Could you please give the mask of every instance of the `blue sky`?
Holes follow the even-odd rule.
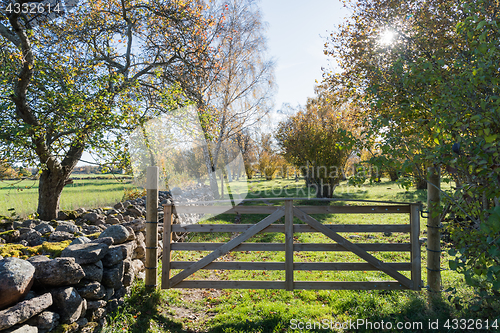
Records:
[[[320,81],[322,76],[321,67],[333,66],[328,57],[323,54],[325,39],[349,13],[339,0],[261,0],[260,5],[264,19],[268,24],[267,37],[269,55],[276,60],[275,76],[278,88],[275,100],[275,112],[285,101],[293,106],[305,104],[307,97],[313,97],[315,80]]]

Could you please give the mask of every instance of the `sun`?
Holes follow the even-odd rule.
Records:
[[[393,43],[396,36],[396,34],[394,31],[390,30],[386,30],[380,34],[380,41],[382,45],[389,45]]]

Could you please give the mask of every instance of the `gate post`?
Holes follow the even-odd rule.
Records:
[[[145,267],[146,271],[145,282],[145,286],[147,290],[152,290],[156,289],[157,283],[157,271],[158,255],[157,251],[158,247],[158,183],[159,170],[158,167],[151,166],[153,167],[147,167],[147,182],[146,186],[147,192],[146,241],[146,258]]]
[[[427,169],[428,175],[428,183],[427,204],[428,208],[427,231],[427,268],[428,294],[428,298],[431,303],[440,298],[441,282],[440,259],[441,254],[440,241],[440,169],[432,166]]]
[[[421,249],[419,241],[420,229],[420,217],[419,213],[421,206],[420,204],[410,204],[410,232],[411,254],[411,270],[412,290],[420,290],[422,285],[421,280]]]
[[[162,264],[162,268],[161,289],[170,289],[170,277],[171,257],[171,253],[172,231],[171,233],[173,219],[172,218],[172,204],[164,205],[163,230],[163,247]]]
[[[293,254],[293,200],[286,199],[285,202],[285,289],[288,291],[294,291],[294,287]]]

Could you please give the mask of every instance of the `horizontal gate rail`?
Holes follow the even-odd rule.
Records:
[[[293,270],[310,271],[316,270],[320,271],[327,270],[350,271],[374,271],[379,270],[369,263],[326,263],[328,262],[314,263],[305,262],[303,263],[293,263]],[[224,269],[229,270],[285,270],[285,262],[213,262],[204,267],[208,269],[220,270]],[[184,269],[189,267],[193,263],[188,261],[171,261],[171,269]],[[401,271],[411,271],[412,268],[411,263],[390,263],[389,266]]]
[[[395,205],[393,206],[301,206],[300,209],[308,214],[377,214],[400,213],[410,213],[410,209],[408,205]],[[234,207],[230,206],[175,206],[184,213],[218,213],[225,209],[224,214],[270,214],[277,210],[278,207],[274,206],[258,206],[259,208],[255,210],[255,206],[238,206]]]
[[[263,214],[270,215],[256,224],[196,224],[188,225],[172,224],[172,215],[178,209],[185,213],[209,213],[220,212],[222,206],[164,206],[164,220],[162,288],[273,289],[355,289],[359,290],[380,289],[404,289],[421,290],[421,262],[419,236],[420,228],[420,204],[412,203],[389,205],[345,206],[293,206],[293,200],[306,200],[302,198],[271,198],[273,201],[285,201],[284,206],[227,206],[228,210],[223,214]],[[285,281],[243,281],[185,280],[199,269],[218,270],[242,270],[285,271]],[[294,281],[294,271],[380,271],[392,277],[396,281]],[[310,215],[318,214],[409,214],[409,224],[350,224],[346,225],[322,224]],[[366,262],[294,262],[293,252],[320,251],[330,252],[337,251],[351,252]],[[240,233],[237,237],[226,243],[172,243],[172,232],[214,232]],[[338,233],[353,233],[398,232],[410,234],[410,243],[353,243]],[[226,253],[238,251],[285,251],[285,262],[215,261]],[[293,243],[293,233],[320,232],[335,242],[328,243]],[[410,252],[411,262],[383,262],[367,252]],[[171,261],[171,251],[212,251],[198,261]],[[257,233],[285,233],[285,243],[261,243],[245,242]],[[307,224],[293,224],[293,217],[296,217]],[[411,279],[403,275],[399,271],[411,271]],[[182,270],[174,276],[170,278],[171,270]],[[286,224],[273,224],[284,217]],[[373,201],[359,200],[363,202],[373,203]]]
[[[355,243],[366,251],[393,252],[411,252],[411,243]],[[293,246],[293,251],[349,251],[344,246],[334,243],[295,243]],[[285,251],[285,244],[281,243],[243,243],[231,249],[231,252],[242,251]],[[171,243],[171,250],[180,251],[212,251],[225,244],[226,243]]]
[[[361,224],[353,224],[351,225],[326,225],[324,226],[336,232],[410,232],[411,230],[410,224],[395,225],[383,224],[379,225]],[[243,232],[250,228],[253,225],[237,224],[200,224],[182,225],[176,224],[172,226],[172,232]],[[293,227],[293,232],[299,233],[308,232],[319,232],[309,225],[294,224]],[[260,231],[265,233],[270,232],[279,232],[283,233],[285,230],[285,224],[273,224]]]

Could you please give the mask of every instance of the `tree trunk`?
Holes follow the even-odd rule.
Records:
[[[210,186],[214,196],[214,199],[219,199],[219,192],[215,171],[216,171],[211,161],[208,146],[207,144],[203,145],[203,153],[205,162],[207,169]]]
[[[59,209],[59,205],[60,197],[68,176],[61,172],[45,169],[40,176],[39,181],[39,195],[37,212],[40,219],[45,221],[49,221],[57,218],[57,214]]]
[[[318,179],[313,186],[314,186],[316,191],[316,197],[319,198],[332,198],[333,196],[334,191],[338,183],[339,182],[334,179],[332,179],[325,183],[322,179]]]
[[[416,189],[419,190],[427,189],[427,183],[426,179],[418,177],[414,177],[416,178],[414,180]]]
[[[392,170],[388,171],[389,176],[391,181],[397,181],[399,177],[398,172],[395,170]]]

